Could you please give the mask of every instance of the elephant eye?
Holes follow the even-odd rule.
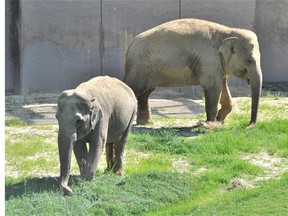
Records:
[[[78,119],[77,119],[75,123],[76,123],[76,127],[80,127],[81,125],[82,120]]]
[[[250,65],[254,63],[254,60],[252,59],[248,59],[245,61],[247,62],[245,63]]]

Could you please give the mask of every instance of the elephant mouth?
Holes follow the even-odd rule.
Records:
[[[249,78],[246,79],[248,85],[250,85],[250,83],[251,83]]]
[[[245,80],[246,80],[248,85],[250,85],[250,83],[251,83],[249,78],[248,77],[248,72],[246,68],[244,68],[244,69],[240,71],[240,77]]]

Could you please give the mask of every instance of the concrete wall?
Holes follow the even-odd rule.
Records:
[[[65,89],[73,88],[81,82],[95,76],[108,74],[123,79],[124,73],[125,52],[135,35],[161,23],[179,18],[193,17],[213,21],[233,27],[245,28],[256,31],[259,37],[260,46],[262,53],[262,68],[265,81],[288,81],[288,0],[161,0],[87,0],[83,1],[73,0],[50,1],[46,0],[20,0],[21,18],[21,58],[20,79],[21,92],[25,94],[31,92],[52,92],[57,93]],[[231,78],[228,83],[233,86],[246,86],[247,84],[236,78]],[[185,92],[194,92],[192,87],[180,89]]]
[[[101,12],[100,1],[78,1],[72,0],[50,1],[38,0],[28,1],[22,0],[21,5],[22,27],[21,36],[22,66],[21,70],[22,74],[22,93],[37,92],[58,92],[64,89],[74,88],[77,84],[94,76],[101,75],[101,62],[99,49],[100,43],[100,38]]]
[[[5,13],[6,17],[5,22],[5,92],[8,93],[14,93],[12,92],[19,93],[20,91],[20,61],[19,30],[20,32],[19,23],[19,5],[17,1],[10,0],[6,0],[5,5]]]
[[[264,76],[265,81],[288,81],[288,0],[261,0],[257,1],[256,14],[255,23],[256,21],[256,31],[258,35],[260,46],[261,44],[262,65]]]
[[[179,18],[179,0],[151,0],[147,1],[115,0],[106,0],[102,2],[102,12],[103,32],[103,61],[102,70],[104,74],[115,76],[123,80],[124,74],[125,54],[128,47],[135,36],[144,31],[162,23],[171,20]]]

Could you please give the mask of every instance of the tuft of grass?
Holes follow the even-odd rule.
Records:
[[[14,117],[10,116],[12,117],[6,117],[5,122],[5,126],[12,127],[20,127],[27,126],[28,124],[27,122],[23,121],[22,120],[18,118],[13,116]]]

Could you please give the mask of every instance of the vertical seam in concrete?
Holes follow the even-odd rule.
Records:
[[[15,66],[14,70],[14,93],[18,94],[22,94],[23,91],[22,86],[23,78],[22,71],[23,53],[24,47],[23,49],[22,36],[22,15],[21,11],[22,7],[21,5],[21,1],[13,1],[13,10],[15,21],[16,26],[15,33],[14,37],[16,37],[16,45],[14,52],[15,61],[14,62]]]
[[[178,8],[179,18],[180,20],[182,16],[181,11],[181,0],[179,0],[178,3]],[[182,91],[181,87],[180,89],[179,87],[178,92],[181,93]]]
[[[103,0],[100,0],[100,40],[99,44],[100,60],[100,65],[101,75],[103,75],[103,60],[104,44],[104,38],[103,21]]]
[[[182,17],[181,10],[181,0],[179,0],[179,19],[183,18]]]

